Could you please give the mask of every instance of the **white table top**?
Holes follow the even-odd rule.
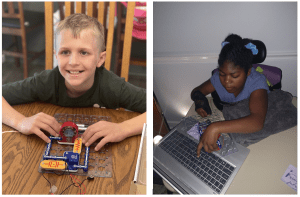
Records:
[[[289,129],[270,136],[259,142],[248,146],[250,152],[244,163],[225,194],[296,194],[296,192],[284,183],[281,178],[290,164],[297,167],[297,126],[296,126]],[[194,103],[186,115],[187,116],[196,115]],[[297,98],[293,97],[293,103],[297,108]],[[213,105],[212,98],[208,97],[210,105]]]

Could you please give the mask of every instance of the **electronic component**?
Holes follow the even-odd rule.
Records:
[[[61,140],[58,141],[58,143],[63,144],[70,144],[70,145],[74,144],[75,139],[79,138],[78,137],[78,126],[74,123],[69,121],[62,124],[60,131]]]
[[[43,160],[40,164],[40,165],[43,169],[50,170],[65,170],[66,168],[66,163],[65,161],[55,160]]]
[[[78,153],[80,155],[82,147],[82,138],[76,138],[74,142],[74,146],[73,151],[74,153]]]
[[[71,172],[77,172],[78,168],[82,168],[85,171],[89,170],[88,169],[88,163],[89,149],[90,148],[86,147],[85,162],[83,166],[79,165],[81,149],[82,149],[82,139],[78,137],[78,128],[76,124],[72,122],[68,121],[70,122],[66,122],[61,126],[60,133],[61,137],[56,137],[50,136],[51,142],[47,144],[47,148],[46,149],[43,157],[43,161],[41,161],[40,166],[42,169],[49,170],[67,170]],[[53,139],[54,140],[58,140],[58,143],[65,144],[74,144],[73,151],[65,151],[63,155],[64,156],[54,156],[50,155],[50,151],[52,144]]]
[[[106,116],[85,115],[81,114],[55,114],[54,117],[61,125],[60,136],[58,137],[50,136],[51,143],[45,144],[45,148],[42,156],[38,170],[41,173],[55,173],[57,170],[69,172],[68,171],[72,172],[72,174],[82,176],[105,177],[112,177],[112,166],[111,147],[108,143],[100,149],[102,150],[96,151],[94,150],[95,146],[100,142],[98,141],[95,142],[88,147],[85,146],[82,142],[81,136],[86,128],[91,125],[102,120],[105,121],[111,121],[111,118]],[[70,143],[58,143],[63,140],[62,137],[71,138],[71,141]],[[57,167],[57,160],[60,163],[58,164],[65,163],[65,168],[61,167]],[[74,140],[70,137],[74,137],[74,133],[78,134]],[[72,132],[65,130],[69,127]],[[53,163],[49,166],[49,160]],[[77,133],[76,125],[78,129]],[[72,123],[65,123],[70,122]]]

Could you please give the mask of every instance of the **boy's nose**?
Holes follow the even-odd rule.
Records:
[[[74,65],[76,65],[78,62],[78,57],[74,54],[72,54],[69,59],[69,64]]]

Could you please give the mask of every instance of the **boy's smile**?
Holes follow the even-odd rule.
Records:
[[[83,94],[93,86],[95,73],[96,68],[101,66],[105,60],[105,52],[100,53],[100,46],[97,46],[98,43],[92,29],[86,29],[81,31],[80,35],[75,38],[71,30],[67,29],[62,31],[57,37],[57,46],[58,44],[57,53],[55,50],[55,56],[58,61],[59,70],[61,74],[65,79],[65,84],[67,88],[67,92],[70,97],[77,97]]]
[[[223,65],[219,68],[219,76],[221,83],[226,90],[230,93],[233,93],[236,98],[243,89],[248,75],[249,77],[251,70],[250,68],[248,72],[246,75],[245,71],[238,66],[235,66],[232,62],[226,61],[225,61]]]

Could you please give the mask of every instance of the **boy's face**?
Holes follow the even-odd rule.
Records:
[[[251,70],[250,68],[247,74],[246,74],[244,70],[238,66],[236,66],[231,62],[225,61],[221,67],[219,69],[219,76],[221,83],[223,86],[227,91],[227,92],[232,93],[236,96],[235,97],[243,90],[245,82],[246,82],[247,76],[249,76]]]
[[[70,30],[67,29],[62,31],[57,37],[57,51],[54,51],[56,59],[58,60],[59,71],[65,79],[65,83],[68,90],[73,92],[84,93],[93,86],[95,73],[96,68],[101,66],[105,60],[106,54],[105,52],[100,53],[99,47],[97,45],[98,42],[91,29],[82,30],[79,37],[75,38]]]

